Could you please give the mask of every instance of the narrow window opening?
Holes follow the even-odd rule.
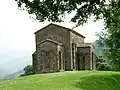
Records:
[[[73,64],[73,70],[74,68],[74,44],[72,42],[72,64],[73,62],[72,66]]]
[[[61,60],[61,51],[59,51],[59,67],[60,71],[62,69],[61,66],[62,66],[61,63],[62,65]]]

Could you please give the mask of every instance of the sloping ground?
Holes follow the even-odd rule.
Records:
[[[21,77],[14,79],[7,80],[0,82],[0,90],[120,90],[120,73],[118,72],[113,72],[109,71],[109,72],[87,71],[73,71],[69,72],[62,72],[58,73],[42,74],[35,75],[31,76]]]

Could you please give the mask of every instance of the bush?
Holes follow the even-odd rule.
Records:
[[[33,71],[33,66],[31,65],[27,65],[24,69],[25,73],[20,76],[25,76],[34,74]]]
[[[97,68],[97,70],[106,71],[107,71],[111,70],[109,66],[107,65],[109,64],[104,63],[100,63]]]

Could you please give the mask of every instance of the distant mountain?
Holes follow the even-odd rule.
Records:
[[[16,72],[3,77],[1,78],[5,79],[9,79],[17,77],[25,73],[25,71],[23,70],[18,71]]]
[[[3,76],[10,74],[7,72],[10,72],[6,69],[2,68],[0,68],[0,78],[5,77]]]
[[[11,51],[4,51],[3,49],[3,52],[0,52],[0,78],[7,76],[13,73],[23,69],[24,67],[31,64],[32,62],[32,53],[29,51],[16,51],[18,50],[14,51],[15,50]]]

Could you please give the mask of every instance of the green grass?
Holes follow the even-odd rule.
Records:
[[[120,90],[120,74],[119,72],[115,72],[107,71],[108,72],[103,71],[99,72],[100,71],[73,71],[69,72],[64,72],[56,73],[44,74],[40,74],[29,76],[21,77],[9,80],[7,80],[0,82],[0,90]]]

